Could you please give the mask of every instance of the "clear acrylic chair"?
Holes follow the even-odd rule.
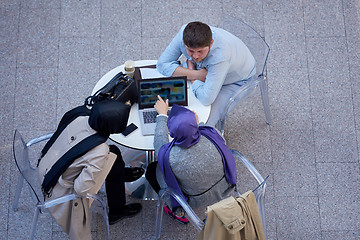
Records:
[[[52,134],[43,135],[43,136],[33,139],[26,143],[25,142],[22,137],[18,130],[15,130],[14,138],[13,143],[13,152],[16,165],[20,173],[17,186],[14,200],[13,205],[13,210],[17,211],[19,200],[23,186],[24,180],[27,182],[31,196],[34,201],[35,205],[35,210],[34,215],[32,220],[32,224],[30,236],[30,239],[34,239],[39,213],[44,213],[46,209],[47,209],[56,205],[79,198],[88,198],[94,200],[94,204],[96,201],[100,207],[101,211],[100,211],[103,215],[106,235],[106,239],[110,239],[107,204],[98,196],[94,194],[88,194],[84,196],[73,194],[66,195],[53,200],[45,201],[41,189],[41,185],[38,179],[37,169],[32,166],[29,156],[29,151],[30,147],[34,145],[50,138]]]
[[[249,49],[253,55],[256,61],[256,74],[252,80],[246,84],[235,93],[230,99],[225,108],[225,110],[218,123],[217,127],[222,134],[224,134],[224,129],[226,117],[229,112],[238,102],[242,101],[252,93],[258,86],[260,90],[267,125],[272,123],[271,118],[269,101],[268,97],[267,82],[267,75],[265,69],[268,57],[270,50],[269,46],[261,35],[249,25],[241,20],[231,16],[224,14],[219,22],[218,27],[224,29],[233,34],[242,40],[246,45]]]
[[[163,208],[165,205],[166,200],[169,195],[173,197],[182,207],[186,213],[186,216],[196,229],[200,232],[203,227],[204,227],[205,223],[201,220],[190,206],[185,199],[169,188],[165,188],[160,190],[159,194],[159,198],[157,204],[157,210],[155,230],[155,238],[156,240],[160,238],[161,232],[163,213]],[[259,185],[253,190],[259,210],[260,215],[265,235],[266,236],[265,202],[265,198],[266,184],[267,177],[264,179],[261,175],[249,160],[242,154],[238,151],[232,149],[231,151],[235,158],[241,162],[256,180]],[[240,194],[236,189],[235,195],[239,196]]]

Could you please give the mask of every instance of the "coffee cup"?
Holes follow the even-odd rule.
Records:
[[[133,78],[135,69],[135,66],[134,61],[130,60],[126,61],[124,65],[125,65],[124,68],[125,74],[130,77]]]

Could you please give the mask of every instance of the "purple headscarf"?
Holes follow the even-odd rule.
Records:
[[[209,126],[198,126],[195,115],[192,111],[177,105],[173,105],[167,123],[170,135],[174,139],[169,143],[164,145],[159,149],[158,158],[158,163],[164,177],[165,182],[169,187],[180,195],[185,198],[171,169],[169,161],[169,156],[171,148],[175,145],[185,148],[189,148],[195,144],[200,140],[200,136],[202,135],[209,139],[217,148],[222,157],[225,175],[226,180],[231,184],[236,185],[236,166],[235,159],[231,152],[226,145],[224,140],[215,129]],[[173,208],[180,205],[171,197]]]

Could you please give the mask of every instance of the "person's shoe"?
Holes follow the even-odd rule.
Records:
[[[185,214],[182,214],[182,216],[173,213],[168,206],[164,206],[164,208],[163,208],[165,212],[166,213],[171,217],[173,218],[180,223],[185,224],[189,223],[189,221],[185,216]]]
[[[138,179],[144,174],[145,170],[143,168],[139,167],[135,167],[133,168],[125,168],[125,176],[124,181],[127,182],[132,182]]]
[[[109,224],[112,225],[122,220],[123,219],[135,216],[136,215],[141,212],[142,206],[140,203],[131,203],[133,204],[129,204],[125,205],[120,209],[116,211],[110,212],[109,213]]]

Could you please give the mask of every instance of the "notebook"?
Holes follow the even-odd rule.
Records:
[[[157,113],[154,107],[155,102],[158,100],[157,95],[160,95],[164,100],[167,99],[169,100],[169,107],[175,104],[183,106],[188,106],[187,83],[187,76],[182,77],[166,77],[158,78],[142,79],[138,81],[138,94],[139,118],[141,127],[142,135],[154,135],[155,131],[156,121],[156,117]]]

